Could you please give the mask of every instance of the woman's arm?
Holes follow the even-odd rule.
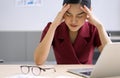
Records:
[[[101,46],[98,47],[98,50],[101,52],[105,45],[111,43],[112,43],[112,42],[108,36],[107,32],[105,30],[104,26],[100,23],[99,22],[97,26],[96,24],[96,26],[98,30],[99,35],[101,42]]]
[[[96,26],[97,30],[98,28],[98,33],[100,37],[101,42],[101,46],[98,47],[99,51],[101,52],[105,45],[109,43],[113,43],[112,42],[108,36],[108,35],[104,27],[100,21],[96,18],[94,17],[90,9],[89,9],[85,6],[80,8],[87,14],[87,19],[89,22],[95,26]]]
[[[62,9],[58,14],[50,26],[45,36],[41,42],[39,44],[35,50],[34,55],[34,60],[37,65],[43,64],[47,58],[49,53],[50,49],[52,43],[56,28],[59,26],[59,23],[60,25],[63,20],[64,13],[70,8],[70,7],[69,3],[68,5],[65,4]]]

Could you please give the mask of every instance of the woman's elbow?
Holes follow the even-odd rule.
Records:
[[[39,58],[40,57],[35,54],[34,55],[34,61],[36,65],[40,65],[44,64],[44,61]]]
[[[42,61],[36,58],[34,58],[34,61],[36,65],[43,65],[44,63],[44,61]]]

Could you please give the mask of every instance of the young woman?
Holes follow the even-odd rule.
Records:
[[[101,52],[105,45],[109,43],[111,43],[111,41],[108,36],[101,22],[95,18],[91,11],[91,1],[89,0],[64,0],[62,9],[60,11],[56,17],[53,22],[49,22],[43,32],[42,36],[41,41],[37,47],[35,51],[34,58],[35,62],[37,65],[44,64],[48,56],[50,49],[50,48],[52,44],[57,64],[92,64],[92,60],[94,52],[94,48],[97,47],[99,50]]]

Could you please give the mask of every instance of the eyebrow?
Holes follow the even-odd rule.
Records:
[[[79,15],[86,13],[84,12],[82,12],[80,13],[76,14]],[[70,12],[66,11],[68,14],[72,14]]]
[[[70,12],[66,11],[66,13],[71,14]]]

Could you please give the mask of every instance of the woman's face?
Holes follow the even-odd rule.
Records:
[[[70,8],[68,10],[65,14],[64,16],[65,22],[67,25],[70,31],[78,31],[84,23],[86,19],[87,16],[85,12],[84,12],[80,9],[81,5],[79,4],[70,4]]]

